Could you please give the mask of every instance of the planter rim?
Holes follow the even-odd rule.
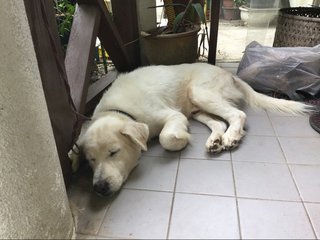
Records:
[[[231,7],[226,7],[222,6],[222,9],[238,9],[240,8],[235,6]]]
[[[275,10],[277,11],[281,8],[253,8],[245,6],[243,6],[239,7],[240,10],[247,11],[267,11],[265,10],[270,11],[275,11]]]
[[[154,36],[149,36],[147,35],[143,37],[147,39],[161,38],[166,39],[175,38],[179,36],[181,37],[186,36],[192,35],[197,32],[200,31],[201,28],[200,25],[195,25],[194,29],[190,30],[190,31],[178,33],[168,34],[161,34]]]

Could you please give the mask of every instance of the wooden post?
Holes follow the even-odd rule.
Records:
[[[141,65],[140,60],[139,32],[138,23],[137,10],[136,1],[128,0],[114,0],[116,1],[111,1],[112,3],[113,20],[118,30],[122,40],[126,44],[125,49],[127,50],[130,60],[133,65],[132,67],[135,68]]]
[[[100,10],[97,5],[80,4],[82,5],[77,5],[73,20],[73,22],[66,54],[65,63],[72,98],[77,111],[83,114],[85,107],[86,99],[90,78],[90,74],[93,64],[93,55],[96,39],[100,25],[100,17],[101,15]]]
[[[135,67],[130,58],[127,50],[125,47],[118,30],[115,25],[107,8],[103,0],[78,0],[78,5],[89,4],[98,6],[101,12],[101,18],[99,31],[98,36],[102,44],[108,53],[117,70],[120,71],[126,71],[131,70]]]
[[[76,121],[75,114],[73,113],[70,105],[68,93],[64,83],[66,77],[62,50],[59,39],[53,4],[53,1],[41,0],[24,0],[24,4],[26,9],[29,24],[32,36],[34,47],[38,63],[43,88],[47,105],[54,136],[56,145],[65,182],[67,186],[71,178],[71,164],[67,154],[72,146],[73,136],[73,128]]]
[[[211,7],[211,16],[210,35],[209,49],[208,58],[208,62],[214,65],[216,64],[216,54],[217,48],[218,28],[219,22],[220,8],[220,4],[221,0],[212,0]]]

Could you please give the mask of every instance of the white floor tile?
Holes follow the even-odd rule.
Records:
[[[278,141],[276,137],[258,136],[248,135],[244,137],[242,142],[238,148],[231,152],[233,161],[238,161],[262,162],[276,163],[285,163],[285,159]]]
[[[273,126],[277,135],[280,136],[286,136],[293,137],[297,136],[302,137],[320,137],[320,134],[313,130],[309,123],[309,121],[308,117],[270,117]]]
[[[314,228],[318,239],[320,239],[320,204],[310,203],[305,203],[305,205],[307,209],[307,211],[311,219],[312,224]]]
[[[258,163],[238,162],[234,162],[234,167],[235,181],[237,193],[237,197],[245,197],[265,199],[282,200],[294,200],[298,201],[300,198],[292,178],[290,174],[289,170],[285,164],[276,164]]]
[[[190,120],[191,143],[183,150],[176,152],[165,151],[156,138],[148,143],[148,151],[143,153],[140,163],[130,176],[121,192],[111,198],[101,198],[92,192],[92,172],[86,169],[74,178],[68,192],[71,205],[78,217],[77,239],[165,239],[169,231],[169,239],[236,239],[240,238],[239,225],[242,239],[305,239],[320,238],[320,135],[311,128],[308,122],[308,117],[293,117],[287,114],[244,108],[248,118],[245,127],[247,134],[238,148],[231,152],[227,151],[217,155],[206,153],[205,143],[210,134],[208,127],[194,120]],[[170,225],[169,224],[174,186],[177,179],[176,190]],[[223,64],[229,72],[236,71],[235,64]],[[240,224],[238,220],[234,181],[235,182],[238,199]],[[300,198],[304,199],[306,210],[300,202]],[[234,168],[234,180],[232,174],[232,163]],[[294,181],[287,166],[288,162]]]
[[[151,190],[168,191],[173,191],[174,188],[177,169],[179,158],[169,158],[153,157],[143,156],[140,160],[139,164],[133,171],[129,177],[124,187],[126,188],[143,189]]]
[[[190,143],[186,148],[182,150],[181,154],[181,158],[192,158],[203,159],[224,160],[230,160],[231,158],[230,153],[229,151],[225,151],[219,154],[211,154],[206,152],[205,144],[209,136],[209,134],[192,134]]]
[[[230,161],[216,161],[202,160],[182,159],[180,162],[178,177],[177,181],[176,192],[194,193],[211,194],[223,195],[230,196],[234,196],[234,186],[232,174],[232,169]]]
[[[189,120],[190,125],[189,126],[189,131],[191,134],[194,133],[199,133],[208,134],[208,137],[211,133],[211,130],[205,125],[204,124],[199,122],[195,120]]]
[[[94,235],[90,235],[80,234],[76,234],[75,240],[76,239],[88,239],[92,240],[97,239],[112,239],[114,238],[110,238]]]
[[[246,106],[243,110],[246,114],[248,116],[259,116],[267,118],[267,112],[265,110],[261,109],[256,109]]]
[[[105,214],[111,202],[112,198],[104,198],[99,196],[95,193],[89,189],[75,188],[71,188],[67,190],[71,208],[76,220],[77,225],[76,232],[84,234],[92,235],[96,235],[102,223]]]
[[[268,109],[267,114],[271,117],[293,117],[293,115],[289,113],[282,112],[276,111],[269,111]]]
[[[290,165],[291,170],[303,200],[306,201],[315,202],[319,202],[320,204],[320,165]]]
[[[271,123],[267,117],[263,116],[247,116],[247,120],[245,125],[245,129],[248,135],[257,135],[270,136],[274,136],[275,134],[272,126]]]
[[[145,191],[123,189],[122,190],[110,207],[109,211],[107,213],[98,235],[108,237],[146,239],[162,239],[166,238],[172,199],[172,193]]]
[[[214,239],[212,238],[221,239],[238,239],[239,235],[237,218],[236,203],[234,198],[219,197],[202,195],[182,194],[177,193],[175,197],[171,223],[169,237],[171,239]]]
[[[279,140],[285,156],[288,162],[288,163],[297,164],[320,164],[320,138],[303,138],[283,137],[279,137]]]
[[[241,231],[243,239],[314,239],[315,237],[313,233],[312,228],[302,203],[259,200],[243,199],[238,199],[241,227]]]

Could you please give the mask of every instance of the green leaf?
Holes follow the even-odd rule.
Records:
[[[192,4],[193,7],[196,11],[201,20],[201,22],[205,24],[206,22],[206,20],[203,8],[201,4],[200,3],[199,3]]]
[[[173,25],[173,32],[176,32],[183,19],[185,12],[182,12],[178,14],[174,20]]]

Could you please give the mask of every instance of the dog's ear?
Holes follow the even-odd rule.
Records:
[[[122,128],[121,133],[129,137],[130,137],[131,140],[137,144],[143,149],[141,150],[147,151],[147,142],[149,134],[149,130],[147,125],[143,123],[133,122],[125,125],[123,129]]]

